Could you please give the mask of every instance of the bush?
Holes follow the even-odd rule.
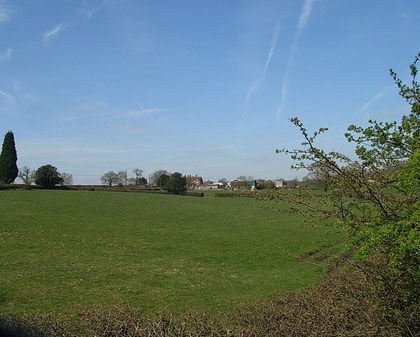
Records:
[[[48,165],[41,166],[36,172],[35,175],[35,184],[44,187],[52,187],[58,184],[62,183],[62,179],[56,167],[53,166],[48,164]]]
[[[335,151],[327,152],[315,145],[316,138],[328,129],[322,127],[311,136],[298,118],[291,118],[292,123],[298,127],[304,139],[303,148],[277,151],[288,154],[296,163],[293,168],[307,170],[312,173],[315,168],[323,170],[317,172],[326,184],[326,197],[322,200],[317,200],[312,193],[303,193],[288,196],[293,211],[311,215],[315,210],[324,222],[331,218],[345,229],[354,243],[360,257],[372,261],[376,267],[371,269],[370,279],[374,281],[383,298],[387,300],[389,317],[401,313],[408,315],[418,312],[420,292],[420,203],[419,199],[420,175],[420,88],[416,80],[417,70],[416,64],[420,58],[420,52],[410,66],[412,78],[411,87],[404,84],[391,69],[391,74],[394,79],[400,94],[411,105],[411,113],[403,116],[401,122],[379,122],[369,119],[369,126],[365,128],[353,125],[349,126],[346,138],[355,145],[356,160]],[[300,205],[308,206],[303,210]]]
[[[171,174],[166,184],[166,185],[165,189],[169,192],[175,194],[182,194],[186,192],[187,190],[187,180],[185,176],[178,172],[174,172],[176,173]]]

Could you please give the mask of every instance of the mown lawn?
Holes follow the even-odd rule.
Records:
[[[341,236],[333,227],[304,228],[297,226],[302,222],[299,217],[266,208],[273,202],[242,198],[204,198],[133,193],[79,191],[11,190],[0,192],[0,312],[7,313],[73,311],[77,303],[87,306],[125,304],[135,305],[150,313],[174,311],[183,312],[188,310],[213,312],[229,310],[238,305],[269,297],[279,292],[301,288],[318,281],[324,274],[327,259],[310,259],[304,254],[324,246],[324,254],[341,250],[343,245],[337,245]]]

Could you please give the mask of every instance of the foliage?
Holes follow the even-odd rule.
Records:
[[[161,174],[158,178],[155,184],[161,188],[165,189],[167,188],[167,184],[170,178],[170,175],[166,174]]]
[[[35,173],[35,183],[36,185],[40,185],[43,187],[52,187],[58,184],[62,183],[63,179],[62,179],[60,174],[57,170],[57,168],[53,166],[48,164],[48,165],[41,166]]]
[[[117,174],[118,178],[117,179],[117,184],[120,186],[124,186],[128,185],[128,177],[127,170],[123,171],[119,171]]]
[[[147,184],[147,180],[143,177],[142,176],[143,170],[137,168],[133,170],[133,174],[135,174],[134,183],[134,184],[139,186],[143,186]]]
[[[420,109],[420,91],[416,80],[417,70],[416,66],[420,56],[419,52],[410,68],[412,77],[411,86],[404,85],[392,69],[391,74],[400,90],[400,94],[411,106],[411,113],[403,117],[400,123],[395,122],[385,123],[370,120],[367,128],[351,125],[345,135],[349,142],[353,142],[356,146],[355,152],[358,159],[354,160],[343,154],[333,151],[327,152],[315,145],[316,137],[328,129],[322,127],[311,136],[298,118],[291,118],[292,123],[298,127],[305,141],[300,149],[277,151],[288,154],[296,163],[293,167],[297,169],[305,169],[321,178],[326,185],[327,198],[319,198],[314,194],[303,192],[293,196],[291,201],[296,205],[305,205],[308,214],[316,211],[324,220],[333,218],[345,228],[353,238],[361,257],[372,258],[376,256],[381,265],[371,277],[376,280],[386,294],[392,294],[388,296],[390,308],[409,312],[415,310],[418,304],[420,274],[419,193],[419,181]]]
[[[144,177],[140,177],[136,179],[136,185],[141,186],[146,186],[147,184],[147,179]]]
[[[62,182],[61,184],[65,186],[68,186],[73,185],[73,179],[72,174],[64,172],[62,173],[61,174]]]
[[[275,183],[271,180],[267,180],[259,179],[257,180],[257,184],[256,186],[257,190],[270,189],[275,189],[276,187]]]
[[[220,178],[218,181],[218,182],[223,184],[223,188],[224,187],[226,186],[228,182],[226,178]]]
[[[102,183],[107,186],[111,186],[116,185],[120,183],[120,176],[116,173],[114,171],[110,171],[106,173],[100,178]]]
[[[13,132],[9,131],[5,135],[2,147],[2,151],[0,155],[0,183],[10,184],[15,180],[18,175],[17,156]]]
[[[166,188],[165,189],[169,192],[176,194],[182,194],[186,192],[187,190],[187,180],[185,176],[178,172],[174,172],[176,173],[171,174],[166,184]]]
[[[22,180],[25,185],[32,185],[30,184],[34,182],[35,171],[31,170],[28,166],[25,165],[19,169],[18,177]]]
[[[158,186],[162,188],[165,188],[165,186],[169,178],[169,174],[167,170],[158,170],[154,172],[153,172],[150,177],[150,183],[153,185]]]

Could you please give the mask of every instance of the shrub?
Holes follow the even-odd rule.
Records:
[[[186,192],[187,190],[187,180],[185,176],[178,172],[174,172],[176,173],[171,174],[166,184],[166,185],[165,189],[169,192],[176,194],[182,194]]]
[[[52,187],[62,182],[62,179],[59,172],[58,172],[56,167],[53,166],[48,164],[48,165],[41,166],[36,172],[35,175],[35,183],[36,185],[40,185],[43,187]]]

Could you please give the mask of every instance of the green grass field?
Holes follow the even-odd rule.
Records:
[[[150,313],[171,311],[182,312],[189,310],[214,312],[230,310],[236,306],[272,296],[279,292],[298,289],[314,283],[324,275],[327,259],[300,258],[319,247],[332,243],[323,253],[334,253],[344,248],[338,243],[341,236],[333,227],[300,228],[301,218],[266,208],[274,202],[256,200],[249,198],[205,198],[135,193],[73,191],[21,190],[0,191],[0,312],[6,313],[74,311],[76,303],[86,306],[124,304],[135,305]]]

